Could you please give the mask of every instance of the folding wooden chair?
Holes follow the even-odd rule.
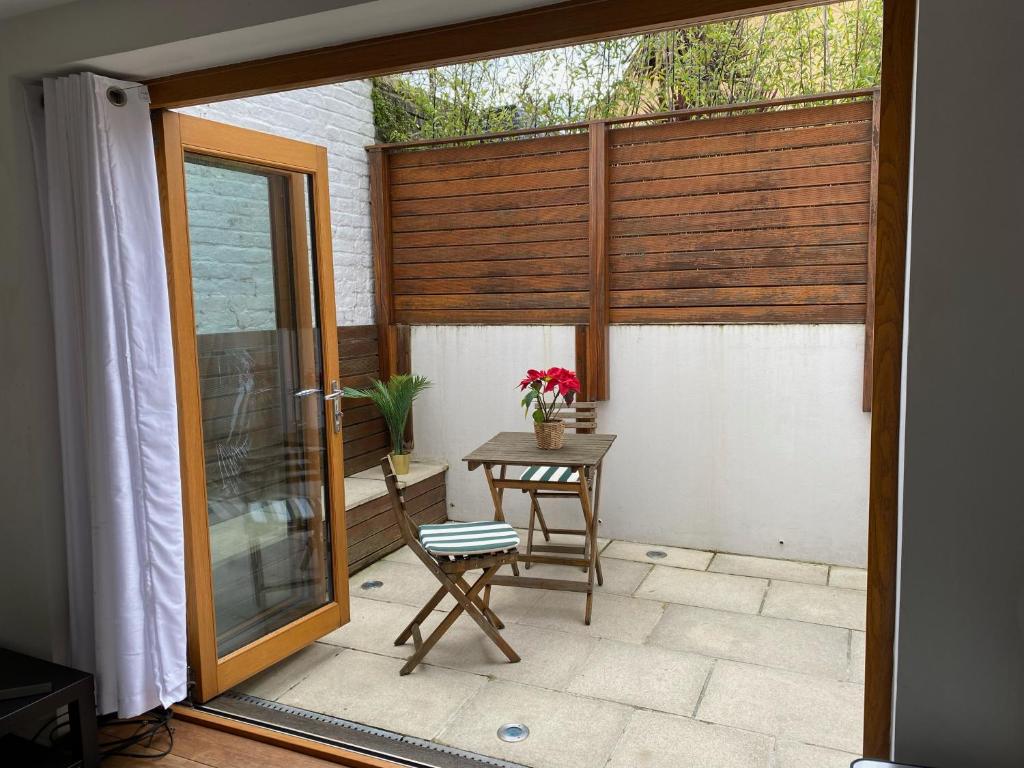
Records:
[[[489,606],[491,580],[503,565],[514,564],[518,553],[519,536],[507,523],[490,521],[417,526],[407,512],[388,458],[384,457],[381,463],[393,509],[403,540],[442,585],[393,643],[398,647],[413,638],[415,650],[400,671],[400,675],[407,675],[415,668],[463,612],[470,616],[511,662],[519,662],[520,658],[498,631],[505,626]],[[448,593],[455,599],[456,605],[425,640],[421,636],[420,626]],[[466,581],[464,573],[480,568],[484,572],[471,584]]]
[[[589,555],[589,539],[585,528],[551,528],[546,521],[538,499],[544,498],[557,498],[566,499],[579,498],[579,494],[571,491],[559,490],[555,491],[529,490],[530,508],[526,553],[551,552]],[[575,402],[572,406],[562,407],[560,417],[566,424],[566,429],[581,434],[595,434],[597,427],[597,404],[592,402]],[[578,476],[571,467],[549,466],[531,466],[522,472],[520,479],[538,482],[578,482]],[[583,545],[550,545],[551,533],[581,536],[585,539]],[[600,486],[596,482],[600,469],[596,468],[587,474],[587,485],[595,504]],[[598,585],[604,584],[599,555],[595,560],[596,574]],[[546,544],[534,544],[535,527],[538,523]],[[531,563],[525,562],[525,569],[531,568]]]

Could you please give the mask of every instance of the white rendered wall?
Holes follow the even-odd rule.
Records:
[[[332,234],[337,320],[339,325],[362,325],[373,323],[373,288],[368,163],[364,147],[375,142],[370,81],[354,81],[181,109],[183,113],[324,146],[328,153]],[[215,275],[231,257],[223,245],[239,234],[237,220],[221,219],[230,230],[218,238],[217,233],[205,231],[211,274]],[[229,315],[209,315],[209,332],[243,329],[248,321],[258,322],[259,306],[239,314],[241,321],[238,328],[221,327]],[[244,249],[236,249],[242,271],[250,268]],[[240,215],[251,203],[242,196],[237,201]],[[216,283],[207,283],[212,291]]]
[[[607,461],[602,503],[602,534],[615,538],[758,555],[862,566],[866,563],[869,414],[862,413],[863,325],[614,326],[610,331],[611,399],[599,411],[601,429],[619,435]],[[448,460],[450,514],[455,520],[477,517],[491,508],[481,472],[468,473],[460,458],[497,431],[531,429],[519,409],[515,384],[528,366],[574,364],[573,330],[569,328],[415,327],[412,333],[413,369],[439,383],[415,409],[416,452]],[[510,520],[523,522],[527,506],[522,494],[505,494]],[[556,518],[573,519],[579,513],[566,503]]]

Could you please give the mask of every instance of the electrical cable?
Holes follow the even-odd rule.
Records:
[[[173,729],[170,724],[173,713],[167,709],[158,709],[138,717],[123,720],[113,719],[102,724],[100,731],[102,737],[104,730],[116,727],[135,727],[128,735],[101,741],[99,747],[101,760],[115,755],[140,759],[158,759],[171,753],[173,746]],[[166,745],[163,749],[153,752],[144,752],[134,749],[138,747],[153,749],[153,742],[162,734],[166,734]]]

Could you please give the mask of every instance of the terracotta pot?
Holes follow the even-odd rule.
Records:
[[[400,454],[390,453],[389,456],[394,473],[398,476],[409,474],[410,457],[410,453]]]
[[[562,420],[547,422],[534,422],[534,430],[537,444],[540,449],[551,450],[559,449],[563,446],[565,429],[565,424]]]

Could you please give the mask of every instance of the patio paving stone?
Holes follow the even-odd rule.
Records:
[[[629,720],[632,709],[623,705],[502,681],[489,681],[447,724],[436,740],[441,743],[537,768],[602,768]],[[501,742],[496,736],[497,728],[506,723],[524,723],[530,728],[530,735],[526,740],[514,743]]]
[[[758,613],[768,584],[767,580],[733,575],[701,572],[658,565],[654,568],[635,593],[636,597],[751,614]]]
[[[283,703],[422,738],[434,738],[445,724],[487,681],[486,677],[443,668],[421,665],[412,674],[399,676],[402,661],[359,651],[345,649],[321,665],[315,675],[311,675],[279,699]]]
[[[858,758],[858,754],[828,749],[779,739],[776,743],[774,767],[779,768],[849,768],[852,762]]]
[[[607,592],[624,595],[632,595],[653,567],[651,564],[602,557],[601,564],[604,581],[603,586],[597,586],[595,576],[595,590],[599,592]],[[521,569],[521,573],[528,576],[565,579],[586,582],[587,574],[578,569],[548,564],[533,564],[529,570]]]
[[[419,608],[426,603],[441,585],[422,564],[414,565],[382,559],[376,562],[350,577],[350,596],[390,602],[401,603]],[[379,580],[384,583],[381,587],[365,590],[360,585],[369,580]]]
[[[337,647],[318,643],[314,643],[279,663],[240,684],[234,690],[264,699],[274,701],[319,669],[321,665],[340,651]]]
[[[646,711],[635,711],[619,743],[615,748],[606,768],[768,768],[770,759],[772,742],[770,737],[726,727],[699,722],[689,718]]]
[[[851,644],[849,674],[847,679],[853,682],[864,683],[866,658],[866,636],[864,632],[854,631],[851,634]]]
[[[830,586],[851,589],[867,590],[867,574],[866,570],[841,566],[832,566],[830,569],[828,585]]]
[[[762,611],[763,615],[859,630],[864,630],[866,618],[866,593],[862,591],[779,581],[772,581]]]
[[[699,719],[811,744],[849,752],[857,751],[861,747],[863,686],[809,675],[728,661],[718,661],[715,666],[696,715]]]
[[[662,616],[663,609],[662,603],[645,600],[638,600],[609,593],[595,593],[593,601],[592,622],[588,627],[584,622],[585,595],[580,593],[535,590],[543,594],[542,599],[531,608],[520,621],[525,624],[598,638],[605,638],[636,644],[643,643]]]
[[[601,553],[603,557],[622,559],[659,565],[703,571],[707,568],[713,557],[712,552],[651,544],[646,544],[620,540],[613,540]],[[657,550],[667,553],[665,558],[652,558],[647,556],[647,551]]]
[[[418,612],[418,607],[397,603],[393,603],[352,596],[350,600],[350,622],[322,638],[320,642],[402,659],[407,658],[411,653],[411,642],[403,646],[396,646],[392,643],[399,633]],[[426,628],[427,632],[443,618],[443,613],[435,612],[436,619],[428,619]]]
[[[600,640],[567,688],[568,692],[691,717],[696,706],[714,662],[711,658],[647,645],[638,647],[634,645],[608,640]]]
[[[667,606],[664,615],[648,639],[649,644],[692,653],[831,677],[845,680],[848,672],[848,654],[849,630],[770,617],[743,614],[675,604]]]
[[[827,584],[829,569],[827,565],[777,559],[718,553],[714,557],[708,569],[713,572],[823,585]]]
[[[519,624],[507,624],[501,634],[522,659],[517,663],[509,663],[505,656],[468,616],[461,616],[426,657],[426,663],[539,687],[562,690],[578,672],[596,644],[596,640],[566,633]],[[411,643],[406,649],[407,657],[412,651]]]

